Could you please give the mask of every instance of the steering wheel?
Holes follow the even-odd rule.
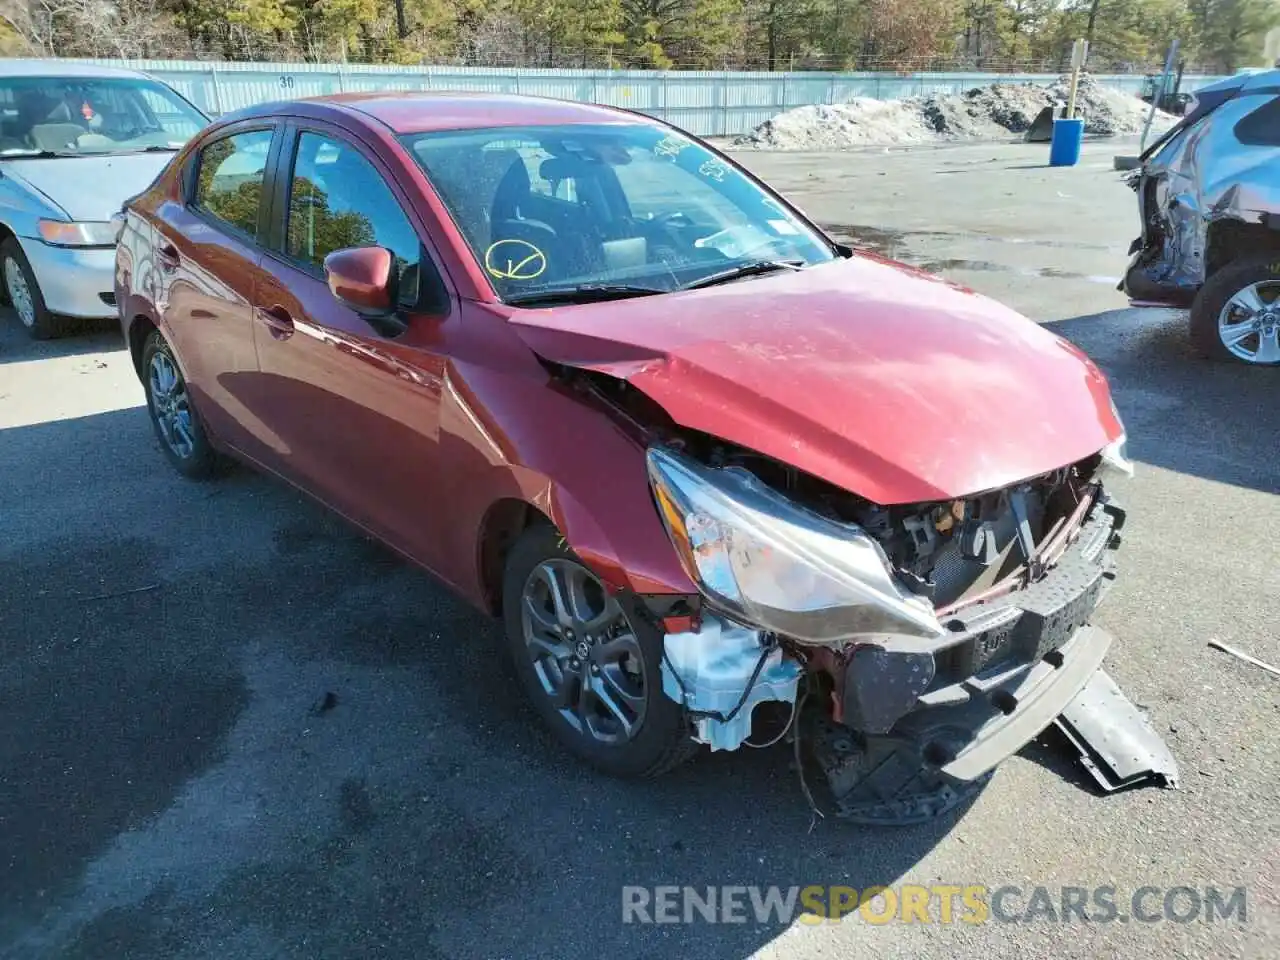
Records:
[[[670,226],[693,226],[693,222],[684,211],[678,210],[674,211],[669,211],[652,216],[649,222],[655,225],[663,227]]]

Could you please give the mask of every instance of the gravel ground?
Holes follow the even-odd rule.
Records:
[[[859,98],[841,104],[804,106],[779,114],[733,142],[741,149],[828,150],[861,146],[917,144],[971,140],[1005,140],[1024,133],[1044,107],[1068,102],[1068,84],[1063,80],[1048,87],[1029,84],[995,84],[975,88],[958,95],[932,95],[894,100]],[[1077,116],[1084,118],[1086,134],[1105,136],[1140,134],[1150,107],[1134,95],[1104,87],[1084,77],[1077,90]],[[1176,122],[1176,117],[1157,110],[1151,128],[1158,134]]]
[[[1275,863],[1280,862],[1280,680],[1205,647],[1214,636],[1280,664],[1280,480],[1274,373],[1203,364],[1189,355],[1181,316],[1128,310],[1112,288],[1134,226],[1133,198],[1110,169],[1111,145],[1087,144],[1080,167],[1047,171],[1045,146],[1009,145],[827,155],[749,153],[746,162],[844,235],[1005,299],[1088,350],[1111,377],[1139,472],[1121,491],[1130,510],[1121,580],[1098,617],[1117,637],[1108,670],[1164,733],[1182,768],[1182,788],[1097,796],[1052,739],[1011,759],[970,809],[923,828],[874,830],[812,820],[783,750],[705,757],[655,784],[629,785],[599,779],[559,754],[515,695],[492,625],[283,485],[243,470],[213,485],[183,482],[166,467],[141,409],[142,392],[111,333],[33,346],[6,316],[0,323],[0,784],[0,958],[411,958],[890,957],[913,958],[1276,958],[1280,949]],[[906,884],[1116,886],[1121,904],[1142,885],[1248,887],[1248,922],[902,924],[622,925],[623,884]]]

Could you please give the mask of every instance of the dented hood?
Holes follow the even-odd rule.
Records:
[[[547,360],[602,372],[625,380],[657,402],[679,424],[763,453],[882,505],[961,497],[1041,474],[1096,453],[1120,433],[1105,379],[1084,354],[1051,332],[991,300],[911,268],[861,253],[851,259],[683,293],[541,310],[513,310],[510,319],[532,350]]]

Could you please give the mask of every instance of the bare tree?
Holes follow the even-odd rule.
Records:
[[[175,48],[182,49],[182,39],[169,20],[159,0],[0,0],[0,18],[10,25],[33,53],[45,56],[100,56],[124,58],[140,58],[171,53]]]

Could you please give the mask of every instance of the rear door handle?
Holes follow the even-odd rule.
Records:
[[[265,325],[272,337],[281,340],[288,339],[296,331],[293,319],[289,312],[282,306],[277,305],[269,308],[256,308],[255,312],[261,322]]]

